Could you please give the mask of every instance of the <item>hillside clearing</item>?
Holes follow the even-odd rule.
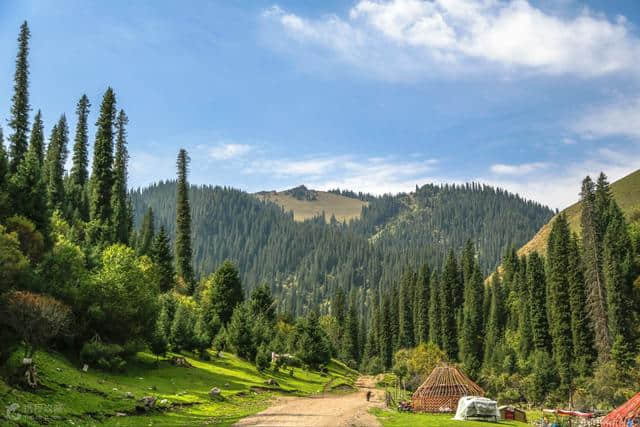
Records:
[[[300,200],[290,195],[285,194],[281,192],[264,192],[255,195],[261,200],[270,201],[279,205],[286,211],[292,211],[294,216],[294,220],[300,222],[322,215],[324,213],[326,219],[328,222],[333,214],[338,222],[346,222],[360,217],[362,211],[362,207],[368,205],[364,201],[327,192],[319,191],[314,191],[317,200]]]

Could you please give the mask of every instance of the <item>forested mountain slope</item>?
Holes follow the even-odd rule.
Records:
[[[553,215],[549,209],[501,190],[475,184],[461,186],[444,186],[426,185],[409,194],[389,195],[377,197],[336,190],[330,194],[365,202],[360,217],[347,223],[320,217],[295,222],[293,213],[284,211],[280,206],[236,189],[207,186],[192,186],[190,192],[193,213],[194,265],[198,275],[210,274],[224,259],[231,259],[240,269],[248,290],[261,283],[268,283],[284,308],[300,314],[306,305],[325,302],[339,284],[348,291],[355,287],[367,291],[376,289],[378,285],[384,288],[396,283],[406,265],[416,266],[425,262],[437,268],[442,265],[444,255],[449,248],[459,250],[468,238],[478,247],[480,265],[486,270],[494,268],[507,247],[522,244]],[[132,192],[133,211],[138,227],[148,206],[153,209],[157,228],[162,223],[173,236],[175,224],[175,182],[162,182]]]
[[[612,183],[610,186],[611,192],[616,202],[629,221],[634,218],[631,217],[640,213],[640,169]],[[548,221],[536,234],[533,238],[529,241],[518,251],[519,255],[526,255],[535,251],[544,255],[546,252],[552,221]],[[567,218],[571,231],[580,234],[580,224],[581,206],[579,201],[563,211]]]

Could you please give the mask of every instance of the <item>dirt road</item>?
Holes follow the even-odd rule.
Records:
[[[290,427],[294,426],[315,427],[365,427],[381,425],[374,416],[368,413],[369,407],[382,407],[384,403],[384,396],[383,392],[374,388],[375,383],[372,377],[360,377],[356,383],[358,391],[353,393],[345,394],[327,394],[314,397],[282,398],[273,406],[255,415],[240,420],[235,426],[267,426]],[[366,393],[369,389],[374,394],[370,402],[366,402]]]

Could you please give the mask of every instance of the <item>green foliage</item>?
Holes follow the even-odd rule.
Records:
[[[26,218],[21,216],[13,216],[6,219],[5,223],[7,232],[16,234],[20,243],[20,249],[22,253],[28,257],[32,264],[36,264],[42,259],[44,252],[44,239],[41,233],[37,231],[34,224]]]
[[[414,346],[414,334],[413,313],[412,302],[414,291],[416,278],[411,271],[406,271],[402,279],[399,295],[399,335],[398,339],[400,348],[410,348]]]
[[[251,292],[249,299],[250,308],[254,316],[261,316],[266,320],[270,322],[275,321],[275,303],[269,287],[265,284],[257,287]]]
[[[20,249],[20,243],[16,234],[7,232],[5,227],[0,224],[0,294],[20,284],[22,277],[28,270],[29,262]]]
[[[543,261],[536,251],[529,255],[527,265],[527,285],[531,304],[530,313],[533,347],[538,350],[543,351],[549,351],[551,347],[547,314],[547,305],[546,280]]]
[[[466,372],[473,378],[477,377],[482,364],[483,346],[483,306],[484,288],[483,279],[478,266],[474,260],[471,268],[471,272],[467,277],[467,281],[465,284],[463,318],[463,322],[461,334],[460,351],[460,358],[463,363]]]
[[[447,258],[443,271],[440,288],[440,303],[441,325],[442,349],[450,360],[456,360],[458,356],[458,342],[456,322],[456,314],[461,307],[462,297],[460,278],[455,255],[451,249]]]
[[[62,210],[65,202],[64,175],[64,167],[68,153],[67,147],[68,141],[68,128],[65,114],[63,114],[53,129],[47,150],[43,177],[46,183],[48,205],[51,210]]]
[[[195,324],[197,319],[196,307],[194,303],[190,300],[186,298],[178,298],[178,303],[173,318],[170,329],[169,342],[172,350],[178,352],[184,350],[189,351],[196,348]]]
[[[153,332],[159,307],[157,301],[158,289],[154,279],[153,266],[147,257],[138,258],[132,248],[119,244],[107,247],[103,252],[101,258],[101,266],[95,274],[88,298],[91,303],[88,309],[89,322],[92,329],[104,340],[109,342],[122,343],[138,337],[145,337]]]
[[[153,210],[149,207],[145,213],[140,232],[140,238],[138,248],[138,253],[141,255],[149,255],[154,241],[155,228],[155,224],[154,219]]]
[[[44,126],[42,120],[42,115],[39,109],[35,115],[30,137],[29,147],[33,147],[38,159],[40,166],[42,166],[44,161],[44,152],[45,148],[44,135]]]

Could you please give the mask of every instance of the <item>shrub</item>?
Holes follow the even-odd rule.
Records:
[[[15,331],[25,345],[25,357],[31,357],[37,349],[45,347],[49,341],[68,331],[72,318],[70,308],[52,297],[23,291],[12,291],[5,295],[0,306],[0,322]]]
[[[112,371],[123,371],[126,365],[126,361],[124,360],[125,350],[121,345],[104,343],[97,338],[94,338],[84,344],[80,353],[80,357],[82,362],[92,366],[96,366],[101,369]]]
[[[255,358],[255,364],[258,370],[258,371],[262,372],[270,366],[271,360],[271,355],[266,345],[262,344],[258,349]]]

